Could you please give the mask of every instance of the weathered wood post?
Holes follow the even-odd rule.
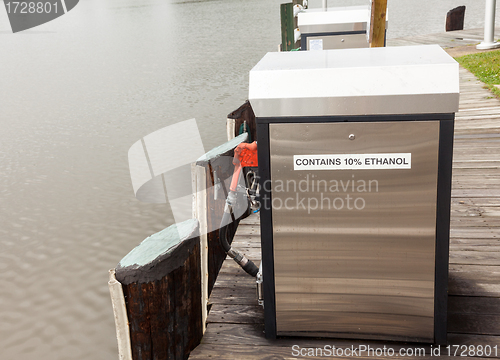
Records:
[[[300,48],[300,38],[296,42],[295,31],[297,28],[297,19],[294,15],[294,6],[297,5],[303,6],[303,0],[292,0],[292,3],[287,3],[281,4],[280,10],[281,22],[281,31],[282,41],[280,47],[280,51],[287,51],[294,50]]]
[[[446,22],[446,32],[450,31],[463,30],[464,26],[464,18],[465,14],[466,6],[460,6],[451,10],[447,13]]]
[[[228,141],[239,135],[239,131],[242,125],[246,122],[247,130],[250,135],[250,142],[256,140],[256,130],[255,115],[251,106],[248,100],[237,109],[227,115],[227,131]]]
[[[295,30],[297,26],[297,19],[293,15],[293,7],[295,4],[295,0],[294,2],[283,4],[281,4],[280,15],[281,13],[281,51],[288,51],[300,48],[300,41],[295,41]]]
[[[294,32],[293,7],[293,3],[286,3],[281,5],[280,9],[281,23],[281,35],[282,39],[281,48],[282,51],[289,51],[293,49],[295,45]]]
[[[115,271],[116,280],[122,285],[129,327],[132,360],[186,360],[189,354],[200,342],[202,335],[202,305],[201,282],[200,241],[198,220],[192,219],[169,227],[147,238],[120,261]]]
[[[384,47],[385,41],[386,16],[387,10],[387,0],[372,0],[372,6],[371,17],[369,43],[370,41],[370,47]]]

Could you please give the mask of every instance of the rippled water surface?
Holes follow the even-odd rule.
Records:
[[[206,150],[225,141],[225,116],[246,100],[248,72],[267,51],[275,51],[280,40],[279,0],[198,0],[82,0],[71,12],[45,25],[16,34],[11,33],[5,12],[0,10],[0,360],[18,360],[115,359],[117,355],[113,317],[107,287],[107,271],[146,236],[171,224],[173,217],[167,205],[140,204],[134,197],[128,172],[127,151],[134,142],[153,131],[182,120],[196,118]],[[466,27],[481,27],[484,1],[420,1],[398,0],[390,2],[389,38],[442,31],[446,12],[457,5],[467,4]],[[361,1],[330,1],[331,6],[365,3]]]

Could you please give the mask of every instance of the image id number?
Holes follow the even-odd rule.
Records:
[[[5,5],[8,13],[17,14],[32,14],[36,13],[40,14],[45,13],[45,14],[54,13],[58,13],[58,2],[51,3],[49,2],[30,2],[24,1],[16,2],[12,1],[10,2],[6,2]]]
[[[498,347],[496,344],[495,346],[485,345],[486,346],[480,345],[476,346],[472,345],[466,346],[468,345],[450,345],[446,347],[448,357],[449,356],[468,356],[472,357],[476,356],[483,357],[483,356],[490,357],[490,356],[494,357],[498,357]]]

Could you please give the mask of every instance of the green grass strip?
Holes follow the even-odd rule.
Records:
[[[486,88],[490,89],[496,96],[500,98],[500,89],[493,85],[500,85],[500,50],[495,51],[491,51],[467,55],[455,58],[462,66],[471,72],[480,80],[485,83]]]

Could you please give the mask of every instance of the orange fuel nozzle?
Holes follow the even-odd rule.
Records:
[[[257,167],[258,165],[257,146],[257,142],[254,141],[253,143],[242,143],[237,146],[234,152],[234,156],[233,163],[235,166],[231,183],[230,188],[231,191],[236,191],[239,179],[240,174],[243,167]]]

